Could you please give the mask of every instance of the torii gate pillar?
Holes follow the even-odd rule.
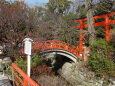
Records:
[[[110,39],[110,29],[109,22],[109,18],[106,14],[105,19],[105,40],[108,42]]]

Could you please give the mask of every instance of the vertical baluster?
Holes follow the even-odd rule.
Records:
[[[82,32],[84,28],[84,25],[83,20],[80,20],[80,34],[79,43],[80,53],[82,56],[81,55],[82,59],[83,61],[83,32]]]
[[[15,86],[14,77],[14,69],[12,64],[12,76],[13,86]]]
[[[24,78],[24,81],[23,86],[27,86],[28,84]]]

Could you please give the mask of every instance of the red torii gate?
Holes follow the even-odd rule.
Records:
[[[100,26],[104,26],[105,30],[105,40],[108,41],[110,40],[110,26],[111,24],[115,24],[115,20],[112,20],[108,17],[113,16],[115,16],[115,12],[111,12],[113,13],[109,13],[101,15],[95,16],[93,17],[94,21],[94,27]],[[74,20],[74,22],[79,22],[79,25],[74,26],[78,29],[80,29],[80,33],[79,42],[79,47],[82,52],[83,48],[83,32],[82,32],[84,28],[87,28],[89,26],[83,22],[87,21],[87,18],[83,18],[83,19]],[[103,18],[104,20],[100,22],[95,22],[96,19],[100,19],[98,18]]]

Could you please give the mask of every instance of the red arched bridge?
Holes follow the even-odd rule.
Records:
[[[51,41],[41,41],[33,42],[33,44],[32,48],[33,46],[32,51],[34,52],[38,52],[42,51],[43,53],[52,52],[57,52],[57,54],[63,55],[68,57],[75,62],[76,62],[75,59],[79,58],[80,60],[84,60],[83,55],[85,54],[81,53],[80,54],[80,50],[78,46],[74,46],[64,42],[53,40]],[[86,55],[86,60],[88,60],[87,56]],[[86,49],[88,49],[87,47]]]

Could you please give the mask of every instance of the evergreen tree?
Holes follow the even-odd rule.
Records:
[[[98,14],[110,12],[112,11],[113,3],[113,1],[111,0],[100,0],[100,1],[96,6],[95,14]]]
[[[62,14],[66,13],[69,9],[71,4],[72,4],[72,2],[68,0],[49,0],[49,4],[48,2],[47,5],[46,5],[50,11],[50,12],[55,13]]]

